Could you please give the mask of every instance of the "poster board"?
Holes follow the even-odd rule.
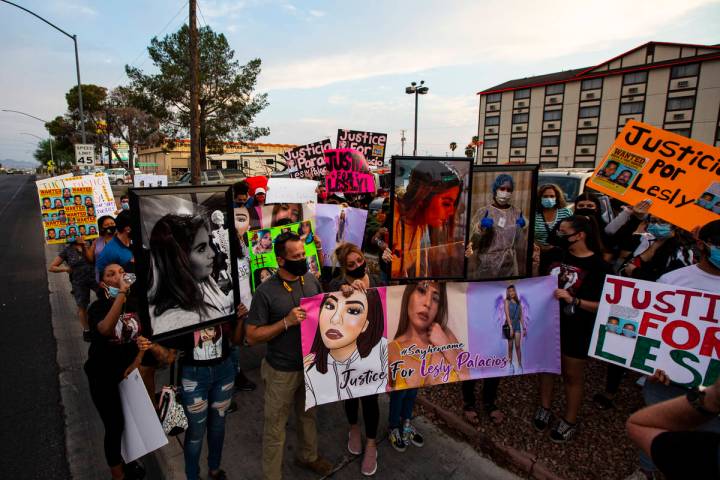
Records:
[[[370,173],[367,161],[361,152],[353,149],[329,149],[324,152],[327,172],[325,176],[325,182],[328,193],[342,193],[347,194],[370,193],[374,193],[376,189],[374,176]]]
[[[307,317],[300,325],[305,371],[306,409],[322,404],[395,390],[435,386],[464,380],[545,372],[560,373],[559,303],[553,296],[558,281],[552,275],[509,282],[441,283],[425,281],[412,284],[371,289],[366,292],[355,291],[348,297],[337,291],[302,299],[301,306],[307,311]],[[522,354],[508,357],[508,339],[502,335],[505,324],[515,324]],[[504,306],[508,298],[516,299],[515,317],[509,319]],[[430,310],[420,308],[428,298],[433,298],[438,307]],[[426,344],[418,344],[415,339],[425,337]],[[481,310],[487,315],[474,315]]]
[[[296,147],[289,151],[283,154],[287,167],[290,178],[303,178],[312,179],[321,178],[325,172],[324,151],[333,148],[330,139],[325,139],[320,141]]]
[[[121,455],[126,463],[131,462],[166,445],[168,441],[153,405],[150,399],[139,371],[135,369],[125,379],[121,381],[118,387],[124,420],[124,425],[121,442]]]
[[[73,240],[81,235],[85,240],[91,240],[98,237],[97,224],[92,186],[66,187],[61,188],[42,188],[38,190],[41,213],[41,219],[43,227],[45,240],[48,245],[68,243],[68,239]]]
[[[714,291],[704,291],[628,278],[607,275],[595,323],[589,353],[592,357],[645,374],[651,375],[658,369],[664,370],[672,381],[688,387],[708,386],[714,383],[720,374],[720,340],[718,324],[720,320],[720,290],[716,284]]]
[[[633,120],[629,120],[588,182],[590,187],[633,206],[644,199],[652,200],[649,213],[688,231],[720,218],[720,149],[674,133]]]
[[[347,148],[359,151],[364,155],[370,167],[383,167],[384,163],[385,151],[387,143],[387,134],[353,130],[339,129],[337,135],[336,148]]]
[[[323,248],[322,255],[322,266],[334,266],[332,257],[336,247],[341,243],[346,242],[352,243],[362,249],[368,213],[366,210],[335,204],[317,204],[315,214],[315,221],[316,233],[322,241]]]
[[[291,178],[284,178],[270,177],[267,183],[266,204],[285,203],[305,203],[317,201],[317,193],[318,181],[309,179]]]

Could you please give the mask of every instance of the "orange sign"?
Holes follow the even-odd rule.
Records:
[[[589,183],[590,187],[631,205],[646,199],[652,200],[650,213],[688,231],[720,218],[720,149],[634,120],[629,120],[605,157],[599,165]]]

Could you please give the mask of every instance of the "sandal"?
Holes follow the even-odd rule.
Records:
[[[505,415],[496,405],[490,405],[485,408],[485,410],[488,416],[495,425],[499,425],[503,422]]]
[[[477,413],[472,409],[464,409],[463,413],[466,421],[473,425],[478,425],[479,423],[479,418]]]

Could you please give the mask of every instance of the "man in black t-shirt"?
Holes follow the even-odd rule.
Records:
[[[334,466],[317,454],[317,429],[314,409],[305,411],[305,388],[301,345],[300,324],[306,317],[306,312],[300,305],[301,298],[319,294],[322,290],[318,280],[308,271],[304,243],[296,233],[288,232],[280,235],[275,240],[274,250],[279,266],[278,272],[259,286],[254,294],[246,327],[246,339],[250,345],[268,343],[266,358],[262,361],[261,373],[265,388],[264,425],[262,456],[264,478],[274,480],[282,478],[282,461],[285,439],[285,428],[291,407],[295,408],[299,448],[296,464],[323,476],[330,475]]]

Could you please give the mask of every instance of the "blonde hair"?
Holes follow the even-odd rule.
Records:
[[[354,253],[358,254],[365,259],[363,252],[357,245],[349,242],[343,242],[336,247],[333,254],[333,259],[339,263],[341,271],[344,276],[346,269],[346,261],[349,254]]]

